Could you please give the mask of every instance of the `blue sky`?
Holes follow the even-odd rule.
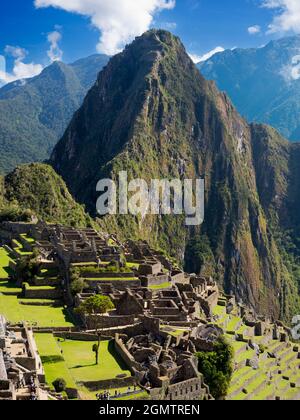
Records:
[[[27,77],[38,72],[52,61],[58,59],[68,62],[99,52],[112,53],[122,48],[124,44],[149,27],[161,27],[170,30],[180,36],[189,52],[199,57],[217,47],[227,48],[242,47],[258,47],[273,39],[300,31],[300,0],[175,0],[124,0],[4,0],[1,5],[0,28],[0,54],[6,57],[7,82],[18,76]],[[0,78],[2,69],[0,64]]]

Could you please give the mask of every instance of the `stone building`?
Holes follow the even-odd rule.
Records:
[[[0,400],[47,400],[47,393],[42,389],[41,384],[45,382],[44,373],[41,360],[37,351],[32,331],[24,325],[19,327],[9,327],[4,317],[0,316]]]

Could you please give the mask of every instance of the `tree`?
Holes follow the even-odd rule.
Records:
[[[98,357],[100,346],[100,335],[98,332],[99,323],[99,319],[98,315],[101,315],[100,318],[109,311],[114,309],[115,307],[113,303],[110,298],[111,297],[100,295],[95,295],[88,298],[83,302],[81,304],[75,311],[75,312],[85,316],[90,316],[94,322],[96,333],[98,336],[98,344],[93,345],[93,350],[96,354],[96,364],[98,364]],[[97,352],[95,350],[97,346]]]
[[[53,383],[54,388],[56,392],[60,393],[66,390],[66,385],[67,387],[66,381],[62,378],[57,378]]]
[[[73,295],[75,295],[82,292],[87,286],[87,284],[85,282],[82,278],[78,278],[72,282],[70,288],[71,286],[71,291]]]
[[[199,371],[203,374],[205,383],[209,386],[211,393],[215,399],[223,399],[227,394],[230,384],[233,371],[233,362],[234,352],[231,346],[227,341],[225,337],[221,336],[215,344],[213,352],[200,352],[195,355],[198,357],[198,365]]]
[[[21,283],[26,282],[30,284],[31,284],[33,279],[39,274],[41,266],[41,264],[38,259],[39,254],[37,249],[34,249],[32,255],[23,257],[18,261],[17,266],[15,272],[16,280]]]
[[[96,360],[96,365],[100,364],[99,363],[99,347],[101,347],[97,344],[94,344],[92,348],[92,350],[95,354]]]

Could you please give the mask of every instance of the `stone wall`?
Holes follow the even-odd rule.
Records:
[[[159,262],[153,262],[149,263],[141,264],[139,268],[139,274],[144,275],[156,275],[162,272],[162,264]]]
[[[80,276],[81,274],[81,277],[89,279],[90,278],[102,279],[112,278],[112,279],[119,278],[124,278],[125,281],[128,278],[135,278],[135,274],[133,272],[125,273],[120,273],[122,272],[117,273],[113,272],[109,272],[101,273],[97,272],[81,271]]]
[[[142,370],[140,364],[135,361],[133,357],[129,352],[126,347],[119,335],[120,334],[116,334],[115,339],[115,349],[118,354],[126,364],[131,371],[133,373],[135,368],[138,371]]]
[[[23,285],[23,290],[24,296],[25,298],[34,299],[59,299],[62,297],[62,293],[60,289],[34,289],[29,287],[26,283],[24,284]]]
[[[139,280],[126,280],[104,281],[100,279],[98,280],[88,280],[87,283],[90,289],[91,288],[97,288],[98,285],[108,285],[113,284],[114,287],[118,290],[124,291],[128,288],[140,288],[141,286],[141,281]]]
[[[86,322],[89,329],[91,329],[95,328],[95,322],[96,320],[96,323],[98,318],[98,322],[99,328],[109,328],[126,326],[133,325],[135,322],[135,317],[131,315],[127,316],[124,315],[120,316],[90,316],[86,317]]]
[[[214,290],[207,298],[208,299],[206,299],[211,309],[213,309],[217,306],[219,297],[219,293],[218,290]]]
[[[203,393],[202,386],[202,380],[199,378],[193,378],[173,385],[169,385],[166,394],[165,399],[173,401],[180,400],[185,400],[183,401],[192,400],[199,400],[202,393]]]
[[[103,380],[86,382],[82,382],[83,385],[91,391],[95,391],[96,392],[102,390],[113,389],[129,387],[132,387],[137,384],[136,378],[133,376],[129,377],[123,378],[116,378],[107,380]]]
[[[143,277],[142,284],[143,288],[144,287],[158,286],[168,282],[170,282],[170,288],[172,285],[170,281],[171,280],[169,275],[165,274],[161,274],[159,275],[150,275]]]
[[[173,271],[171,274],[171,278],[172,282],[176,283],[176,282],[180,283],[184,282],[186,277],[185,278],[185,273],[180,271]]]

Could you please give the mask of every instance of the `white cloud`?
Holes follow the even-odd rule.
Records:
[[[5,53],[6,55],[14,58],[14,63],[13,68],[11,73],[7,73],[5,63],[5,57],[0,55],[0,86],[13,82],[17,80],[22,80],[33,77],[39,75],[42,71],[44,67],[40,64],[30,63],[24,63],[25,58],[27,57],[28,53],[25,49],[17,46],[9,46],[9,45],[5,47]],[[47,40],[51,46],[47,52],[47,54],[51,62],[58,61],[62,60],[63,52],[59,46],[59,42],[62,38],[60,31],[61,27],[55,26],[55,30],[47,35]]]
[[[190,58],[192,59],[194,63],[197,63],[205,61],[209,59],[216,54],[222,52],[226,51],[225,50],[223,47],[219,46],[214,49],[203,55],[202,56],[194,54],[189,54]]]
[[[10,83],[17,80],[22,79],[30,78],[40,74],[43,69],[42,65],[33,63],[33,62],[27,64],[22,61],[26,58],[28,52],[24,49],[19,47],[11,46],[6,46],[5,51],[6,55],[8,55],[14,58],[14,64],[13,68],[12,73],[7,73],[5,69],[5,60],[3,65],[1,66],[0,71],[0,82],[2,85],[5,84]]]
[[[270,9],[275,9],[276,13],[271,24],[269,26],[268,32],[271,33],[283,32],[287,32],[291,31],[296,33],[300,32],[300,0],[263,0],[262,7]]]
[[[47,39],[50,44],[50,48],[47,53],[48,56],[51,62],[57,61],[61,61],[63,56],[63,52],[60,48],[59,46],[59,42],[62,38],[62,37],[61,33],[57,30],[54,31],[48,34]]]
[[[248,33],[251,35],[255,35],[261,32],[261,27],[258,25],[253,25],[255,26],[250,26],[248,29]]]
[[[93,25],[100,30],[101,34],[97,50],[100,52],[112,55],[120,51],[126,43],[130,42],[134,37],[140,35],[151,27],[155,13],[167,9],[171,9],[175,7],[175,0],[35,0],[34,3],[37,8],[53,7],[62,9],[66,11],[79,14],[90,18]]]

